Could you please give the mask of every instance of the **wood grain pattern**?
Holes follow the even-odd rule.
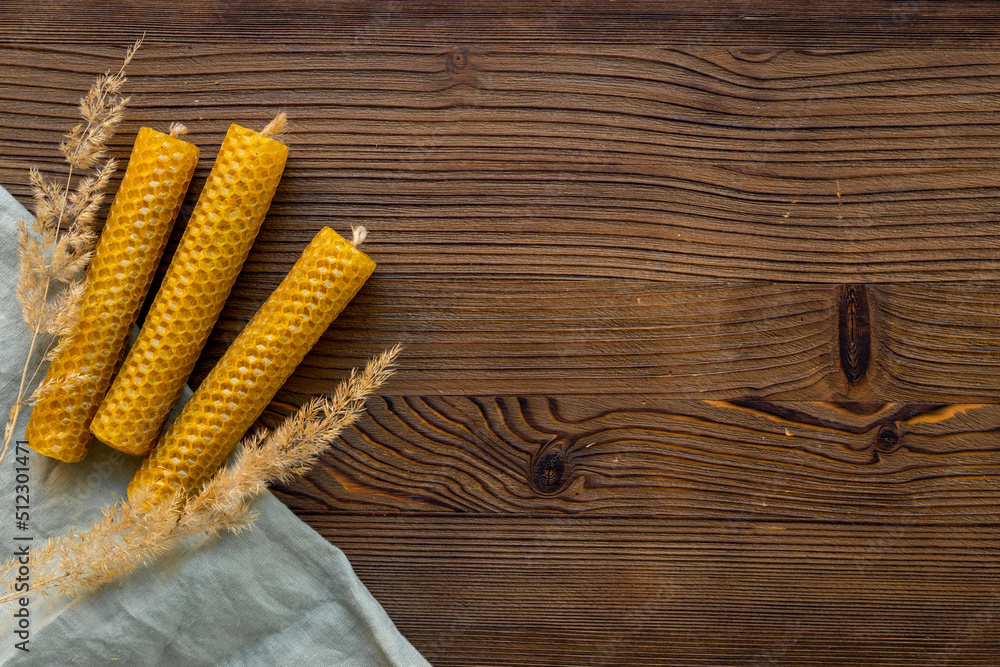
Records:
[[[180,8],[148,0],[81,2],[11,0],[0,11],[0,182],[27,203],[27,167],[60,173],[57,145],[94,73],[116,66],[124,47],[145,30],[146,43],[131,67],[132,112],[111,153],[126,159],[137,127],[185,121],[204,156],[181,216],[186,220],[229,122],[260,127],[281,108],[293,118],[289,166],[254,250],[198,368],[204,375],[321,225],[367,224],[378,271],[300,368],[263,420],[270,423],[309,394],[329,391],[348,369],[397,340],[406,346],[401,369],[357,429],[346,432],[310,477],[276,490],[285,503],[347,553],[358,573],[402,630],[435,665],[996,665],[1000,659],[1000,534],[996,526],[1000,408],[1000,190],[997,185],[1000,6],[994,2],[702,0],[681,4],[639,1],[498,2],[296,0],[290,3],[190,1]]]
[[[605,398],[429,397],[390,397],[370,401],[368,418],[337,442],[307,479],[285,490],[292,508],[374,511],[549,512],[625,515],[653,513],[667,517],[764,517],[846,521],[991,521],[995,515],[1000,466],[997,426],[1000,421],[1000,405],[770,403],[766,401],[664,401]]]
[[[912,47],[915,42],[930,46],[993,46],[1000,33],[1000,10],[989,0],[952,0],[944,4],[930,0],[816,0],[807,4],[776,0],[701,0],[680,5],[649,0],[617,0],[613,3],[576,0],[542,3],[525,0],[492,0],[457,5],[447,0],[412,2],[389,0],[358,2],[347,0],[297,0],[292,4],[222,4],[209,0],[192,0],[177,8],[152,0],[133,0],[117,3],[111,12],[105,2],[50,1],[40,6],[30,0],[11,0],[4,5],[7,30],[21,42],[49,44],[63,39],[98,46],[141,31],[190,44],[255,42],[307,44],[335,42],[377,44],[391,46],[461,41],[532,45],[542,42],[603,44],[640,43],[708,44],[725,47],[734,44],[835,48]]]
[[[834,290],[824,285],[787,286],[770,284],[737,285],[611,281],[395,281],[375,275],[308,356],[282,395],[284,401],[298,402],[306,395],[329,390],[329,383],[393,341],[405,345],[399,373],[385,389],[392,393],[411,393],[429,389],[441,394],[480,394],[651,393],[675,396],[727,397],[788,392],[824,397],[838,372],[834,349],[836,306]],[[198,375],[208,370],[266,297],[269,289],[238,285],[203,356]]]
[[[671,665],[762,665],[983,666],[995,664],[1000,633],[1000,536],[995,525],[925,526],[918,522],[885,525],[852,522],[692,521],[637,517],[560,517],[529,515],[345,515],[334,513],[305,513],[307,519],[348,555],[361,577],[407,635],[436,666]]]
[[[734,399],[755,396],[777,400],[962,402],[995,401],[1000,397],[1000,283],[961,283],[867,286],[867,367],[853,384],[843,360],[842,288],[820,284],[726,283],[673,283],[622,280],[554,281],[398,280],[376,273],[311,353],[279,397],[286,402],[300,402],[307,395],[329,391],[334,381],[392,342],[405,344],[400,371],[385,389],[390,394],[501,395],[552,396],[578,394]],[[293,258],[266,257],[256,249],[250,259],[256,280],[237,285],[194,377],[202,378],[281,278],[277,273],[257,273],[266,263],[293,262]]]
[[[944,382],[952,385],[955,391],[967,395],[987,395],[995,398],[998,385],[996,373],[991,372],[989,360],[996,341],[992,335],[1000,314],[998,285],[957,285],[926,289],[904,284],[887,286],[878,291],[879,313],[891,313],[891,317],[882,317],[876,325],[884,347],[898,350],[898,362],[885,364],[885,373],[890,376],[892,385],[909,395],[933,396]]]
[[[512,48],[451,45],[385,51],[364,47],[175,46],[152,43],[137,56],[131,88],[136,96],[131,123],[116,141],[115,152],[126,157],[129,138],[140,123],[186,122],[204,155],[194,186],[201,184],[229,121],[261,125],[283,107],[293,121],[289,166],[259,244],[265,254],[291,251],[274,237],[289,229],[312,231],[329,220],[344,227],[362,221],[371,227],[370,247],[385,275],[397,278],[542,280],[588,278],[698,281],[707,278],[840,283],[994,279],[1000,269],[994,109],[1000,74],[1000,55],[987,51],[913,51],[869,53],[773,52],[766,58],[720,49],[673,50],[655,47],[543,48],[528,53]],[[116,50],[53,50],[40,64],[31,50],[0,47],[0,80],[8,99],[0,148],[11,159],[0,167],[0,178],[23,198],[28,164],[56,169],[53,147],[73,116],[77,93],[120,55]]]

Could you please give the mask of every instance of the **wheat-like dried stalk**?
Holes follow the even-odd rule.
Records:
[[[100,519],[86,531],[71,531],[69,535],[47,540],[38,551],[32,551],[32,593],[50,594],[54,592],[75,595],[95,591],[109,581],[135,571],[167,550],[169,546],[168,537],[176,524],[178,513],[176,507],[168,503],[156,504],[144,512],[137,511],[134,506],[126,502],[121,502],[114,506],[106,506]],[[24,594],[13,591],[14,576],[18,563],[11,559],[0,566],[0,574],[8,584],[4,595],[0,596],[0,604],[9,604]]]
[[[216,531],[226,528],[238,531],[246,522],[249,511],[246,501],[262,492],[269,483],[288,481],[292,476],[305,474],[328,444],[363,414],[367,398],[392,375],[394,362],[401,348],[397,345],[370,361],[362,372],[353,371],[348,379],[340,383],[331,396],[313,398],[271,433],[257,432],[242,442],[234,467],[222,471],[211,479],[196,497],[187,503],[180,518],[180,527],[190,531]]]
[[[117,168],[116,160],[106,158],[107,146],[123,116],[129,99],[120,94],[127,79],[124,72],[142,43],[141,38],[127,50],[122,66],[116,74],[101,74],[80,102],[79,109],[83,120],[66,135],[60,147],[69,168],[64,182],[45,179],[37,169],[30,169],[30,180],[34,201],[34,219],[30,224],[20,221],[18,225],[18,243],[20,267],[16,293],[24,319],[31,332],[29,348],[15,401],[10,407],[0,450],[0,464],[6,456],[21,409],[54,387],[41,386],[31,396],[25,394],[45,361],[52,359],[67,342],[76,325],[80,301],[85,285],[81,276],[89,263],[98,238],[97,214],[103,202],[106,188]],[[44,333],[49,336],[44,356],[35,358]]]
[[[255,517],[249,503],[272,483],[283,481],[307,471],[330,442],[364,413],[366,400],[392,375],[400,349],[398,345],[371,359],[361,373],[355,371],[328,397],[314,398],[271,432],[258,431],[245,439],[232,466],[218,473],[180,509],[175,498],[151,506],[141,492],[129,500],[105,508],[103,515],[91,528],[48,540],[38,552],[33,552],[33,592],[44,594],[56,592],[74,596],[93,591],[125,574],[133,572],[186,539],[201,535],[216,535],[225,531],[240,532],[251,525]],[[21,594],[13,590],[18,563],[12,559],[0,566],[0,576],[8,583],[4,594],[0,595],[0,604],[10,604]]]

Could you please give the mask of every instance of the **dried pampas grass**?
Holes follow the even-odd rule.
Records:
[[[197,494],[181,507],[175,498],[151,505],[143,493],[105,509],[101,518],[89,529],[50,539],[36,552],[32,552],[32,592],[42,594],[61,593],[72,597],[91,592],[151,562],[186,539],[217,535],[225,531],[237,533],[249,527],[255,518],[249,503],[272,483],[287,480],[308,470],[323,450],[365,411],[365,402],[392,374],[400,349],[398,345],[369,361],[365,369],[341,382],[331,396],[313,399],[273,431],[258,431],[244,440],[232,466],[217,473]],[[10,604],[23,594],[13,590],[18,562],[12,559],[0,566],[0,575],[8,586],[0,597],[0,604]]]
[[[260,493],[271,483],[287,481],[308,471],[320,454],[347,427],[353,424],[365,411],[365,401],[394,373],[394,365],[401,348],[398,344],[370,361],[362,372],[353,371],[348,379],[340,383],[332,396],[313,398],[272,432],[258,432],[243,440],[234,467],[222,471],[210,480],[196,497],[187,502],[179,523],[188,530],[216,532],[223,528],[237,531],[252,518],[246,502]]]
[[[141,38],[127,50],[122,66],[117,73],[101,75],[80,102],[79,109],[83,120],[66,135],[60,147],[69,168],[64,181],[47,180],[37,169],[30,169],[30,180],[34,201],[34,219],[30,224],[20,220],[18,227],[18,245],[20,265],[16,295],[22,309],[23,317],[31,332],[31,340],[15,401],[9,409],[0,456],[1,463],[7,454],[21,409],[49,391],[73,389],[63,378],[59,387],[48,387],[44,381],[29,397],[27,391],[44,362],[53,358],[68,341],[76,326],[80,301],[85,285],[81,276],[89,263],[98,238],[97,214],[104,200],[104,193],[117,167],[115,160],[106,158],[108,144],[123,117],[129,98],[120,96],[126,80],[125,69],[142,43]],[[44,336],[46,340],[44,354],[36,358]]]

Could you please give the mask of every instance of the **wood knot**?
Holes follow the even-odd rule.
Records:
[[[539,450],[530,462],[529,478],[531,486],[540,494],[549,495],[557,494],[567,486],[570,477],[569,460],[565,452],[561,447],[548,443]]]
[[[879,429],[878,433],[875,437],[875,448],[882,452],[890,452],[895,449],[899,442],[899,433],[894,429],[887,426]]]
[[[461,72],[468,66],[468,48],[455,47],[447,54],[446,61],[446,70],[453,74]]]
[[[883,427],[877,432],[875,447],[879,450],[885,452],[891,451],[895,448],[899,441],[899,434],[895,429],[888,427]]]
[[[871,350],[871,339],[869,306],[866,286],[859,284],[839,285],[839,346],[841,366],[848,382],[852,386],[860,383],[866,376],[870,362]]]

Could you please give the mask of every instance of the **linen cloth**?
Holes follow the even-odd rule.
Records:
[[[251,530],[240,535],[226,534],[201,546],[172,553],[118,584],[112,584],[93,595],[73,600],[36,595],[31,598],[28,654],[16,649],[12,612],[0,609],[0,665],[224,666],[418,667],[428,664],[396,628],[353,571],[344,554],[299,519],[269,492],[254,504],[259,516]],[[105,506],[122,496],[140,461],[97,442],[81,463],[64,463],[30,452],[30,530],[15,529],[14,446],[0,467],[0,534],[5,559],[15,550],[14,534],[33,537],[32,548],[38,548],[47,536],[89,527]],[[5,190],[0,187],[0,401],[3,414],[15,398],[30,338],[14,294],[17,273],[16,222],[31,215]],[[20,419],[14,440],[23,439],[26,415]]]

